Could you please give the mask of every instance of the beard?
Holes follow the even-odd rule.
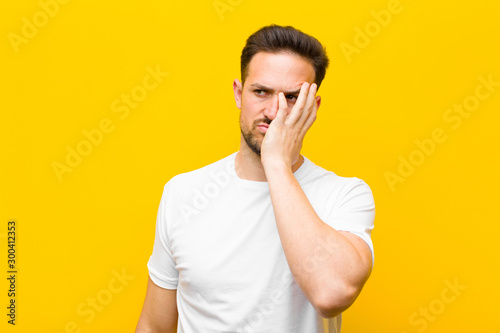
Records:
[[[256,136],[264,135],[266,134],[256,133],[256,129],[259,124],[263,123],[270,124],[271,120],[267,118],[257,120],[252,124],[251,128],[245,128],[241,121],[241,113],[240,116],[240,129],[244,139],[248,147],[256,154],[260,157],[261,155],[261,150],[262,138],[261,140]]]

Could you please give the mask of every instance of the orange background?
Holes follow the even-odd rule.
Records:
[[[500,85],[485,85],[481,80],[500,82],[499,3],[494,1],[319,1],[315,2],[243,0],[185,2],[175,1],[68,1],[55,5],[55,0],[2,2],[0,6],[1,102],[0,140],[0,231],[2,272],[7,272],[7,221],[17,219],[17,326],[7,325],[8,281],[1,282],[2,332],[131,332],[135,328],[144,298],[147,276],[146,263],[152,251],[156,213],[164,184],[174,175],[201,167],[239,150],[238,112],[232,94],[232,81],[239,76],[239,55],[248,35],[270,23],[293,26],[320,39],[332,61],[319,93],[323,97],[318,119],[306,137],[303,153],[313,162],[342,176],[355,176],[369,183],[376,201],[374,272],[357,301],[344,315],[343,333],[486,332],[497,332],[499,221],[497,188],[499,184],[498,161]],[[86,156],[71,159],[67,162],[68,151],[80,149]],[[145,78],[153,69],[166,73],[155,81]],[[121,98],[132,93],[141,101],[128,105]],[[94,144],[88,144],[86,133],[94,133]]]

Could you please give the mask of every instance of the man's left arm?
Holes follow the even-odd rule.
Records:
[[[266,170],[277,227],[288,264],[295,279],[311,303],[324,318],[331,318],[344,311],[354,302],[371,272],[372,264],[372,256],[370,248],[361,238],[347,231],[337,231],[320,219],[291,171],[276,167],[272,170]]]
[[[346,310],[358,296],[372,269],[372,252],[364,240],[350,232],[336,230],[320,219],[292,172],[291,167],[298,159],[304,136],[315,120],[319,101],[315,97],[317,85],[304,83],[296,103],[289,113],[283,93],[279,93],[279,112],[269,127],[263,142],[261,157],[268,183],[278,231],[288,264],[295,279],[311,303],[322,317],[331,318]]]

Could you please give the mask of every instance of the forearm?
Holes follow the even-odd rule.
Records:
[[[366,269],[367,265],[356,248],[342,233],[337,231],[322,221],[317,214],[290,169],[280,163],[266,167],[266,174],[278,230],[286,258],[291,271],[295,279],[309,300],[316,308],[329,313],[340,312],[350,306],[359,293],[367,277]]]

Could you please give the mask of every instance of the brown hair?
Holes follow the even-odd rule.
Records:
[[[253,56],[261,51],[270,53],[289,52],[301,56],[310,62],[313,66],[315,70],[315,84],[319,87],[325,75],[329,62],[325,47],[315,38],[300,31],[290,26],[281,26],[273,24],[265,27],[258,30],[247,39],[246,44],[242,51],[241,58],[241,77],[243,86],[248,74],[248,70],[249,64]]]

